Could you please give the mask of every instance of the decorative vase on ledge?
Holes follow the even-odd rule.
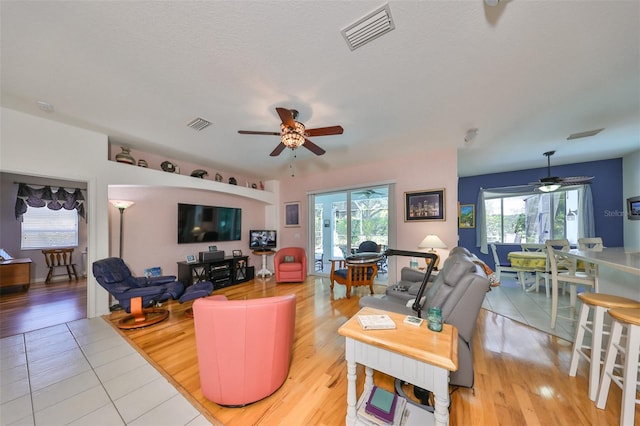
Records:
[[[130,150],[129,148],[121,147],[121,152],[117,154],[115,158],[117,162],[126,163],[126,164],[135,165],[136,163],[135,159],[130,155]]]

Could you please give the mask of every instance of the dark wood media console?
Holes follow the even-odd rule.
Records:
[[[254,267],[248,265],[248,256],[240,256],[232,257],[228,256],[220,259],[191,263],[184,261],[178,262],[178,280],[188,287],[195,283],[202,281],[211,281],[214,285],[214,290],[248,281],[254,278]]]

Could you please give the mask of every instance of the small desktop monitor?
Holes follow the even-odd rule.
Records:
[[[276,248],[277,242],[277,231],[273,230],[250,230],[250,249],[272,249]]]

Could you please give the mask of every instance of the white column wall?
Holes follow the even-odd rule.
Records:
[[[40,118],[2,107],[0,111],[1,117],[0,140],[0,170],[6,172],[53,178],[87,182],[87,198],[86,203],[88,234],[88,265],[95,260],[109,255],[109,232],[107,190],[109,178],[106,169],[108,158],[108,136]],[[89,272],[87,279],[88,318],[108,313],[108,293],[97,284]]]

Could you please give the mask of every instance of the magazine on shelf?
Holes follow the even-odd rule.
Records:
[[[376,314],[374,315],[358,315],[358,320],[361,326],[365,330],[388,329],[395,329],[396,325],[394,321],[388,315],[384,314]]]

